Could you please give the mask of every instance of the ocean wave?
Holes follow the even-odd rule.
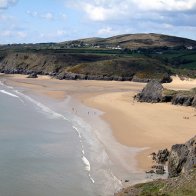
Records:
[[[22,93],[17,90],[14,91],[21,96],[34,104],[40,109],[47,114],[51,115],[50,116],[50,117],[58,119],[58,118],[68,121],[68,119],[64,116],[63,115],[56,112],[52,110],[48,107],[41,103],[35,100],[29,96],[26,95]]]
[[[120,179],[113,173],[112,169],[113,163],[108,154],[105,148],[105,145],[98,138],[91,124],[87,123],[85,120],[78,116],[74,116],[72,119],[72,123],[75,125],[73,127],[77,133],[78,131],[82,137],[83,138],[80,138],[81,147],[83,150],[83,142],[85,142],[85,146],[88,145],[87,149],[89,153],[91,154],[87,153],[88,157],[88,160],[86,154],[82,154],[82,160],[85,166],[85,170],[88,172],[89,180],[94,184],[96,180],[93,179],[94,175],[98,180],[99,178],[99,183],[103,185],[104,193],[108,191],[108,194],[115,192],[122,188],[122,183]]]
[[[58,118],[69,121],[66,117],[61,114],[58,113],[52,110],[46,106],[39,102],[35,100],[29,96],[26,95],[17,90],[14,90],[15,92],[16,93],[27,100],[33,103],[34,104],[43,111],[51,116],[53,117],[51,118]],[[71,127],[77,132],[81,146],[82,158],[82,160],[85,166],[85,169],[88,173],[89,178],[92,183],[95,183],[95,181],[92,177],[90,173],[91,168],[89,160],[84,156],[85,153],[83,144],[82,139],[82,137],[78,128],[74,126]]]
[[[0,90],[1,93],[8,95],[12,97],[19,98],[18,96],[9,92],[4,90]]]
[[[89,172],[89,177],[93,184],[94,183],[95,183],[94,179],[93,179],[90,174]]]
[[[84,156],[82,156],[82,160],[85,165],[85,169],[86,171],[90,171],[90,163],[86,157]]]
[[[1,90],[1,93],[3,93],[13,97],[17,98],[23,103],[25,102],[18,96],[5,90]],[[4,87],[5,88],[13,90],[14,88],[11,86],[6,85],[5,82],[6,81],[0,81],[0,85]]]
[[[75,131],[76,129],[77,134],[78,132],[78,137],[81,138],[81,135],[77,127],[73,126],[72,127]]]
[[[91,170],[90,163],[86,157],[84,156],[82,156],[82,160],[85,166],[85,170],[89,172],[89,175],[88,173],[89,179],[90,179],[92,183],[96,183],[95,182],[90,173],[90,168]]]
[[[0,81],[0,85],[3,86],[5,86],[4,82]]]

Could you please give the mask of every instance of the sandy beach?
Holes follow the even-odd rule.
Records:
[[[192,137],[196,134],[196,109],[189,107],[175,106],[168,103],[153,104],[143,103],[138,103],[134,101],[133,96],[143,88],[146,85],[142,83],[127,82],[105,81],[62,81],[51,78],[47,76],[42,76],[37,79],[28,79],[23,75],[9,75],[7,78],[7,83],[12,86],[24,87],[31,90],[34,93],[48,96],[53,99],[63,100],[68,96],[72,96],[83,104],[90,107],[103,111],[102,119],[108,123],[112,130],[116,141],[126,146],[132,147],[147,148],[137,155],[137,166],[138,170],[148,170],[152,163],[149,155],[153,152],[163,148],[170,148],[172,144],[183,143]],[[187,80],[181,81],[179,78],[175,77],[172,83],[163,85],[166,87],[172,89],[179,89],[186,90],[196,87],[196,80]],[[183,117],[190,117],[186,119]]]

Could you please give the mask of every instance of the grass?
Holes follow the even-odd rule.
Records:
[[[196,88],[194,88],[189,91],[181,90],[177,91],[168,89],[164,89],[163,94],[165,96],[173,96],[178,95],[191,96],[195,96],[196,94]]]
[[[169,64],[170,64],[170,66],[180,69],[187,69],[196,70],[196,51],[182,50],[175,50],[173,51],[167,51],[162,53],[164,54],[158,55],[154,55],[154,57],[158,58],[163,61]]]
[[[143,183],[132,186],[134,187],[129,187],[122,191],[127,194],[119,194],[122,195],[130,195],[137,196],[135,195],[142,196],[195,196],[196,194],[196,169],[191,170],[188,174],[183,174],[180,176],[175,178],[171,178],[164,180],[158,179],[160,180],[155,180],[151,182]]]
[[[177,94],[177,91],[168,89],[164,89],[163,91],[163,95],[168,96],[173,96]]]
[[[120,58],[108,60],[92,62],[93,63],[82,63],[75,66],[69,68],[68,70],[69,72],[86,74],[87,75],[97,75],[116,76],[120,76],[129,77],[134,75],[134,74],[140,78],[158,78],[156,79],[162,78],[165,73],[169,72],[170,71],[165,68],[164,64],[162,64],[158,61],[154,59],[151,59],[147,57],[131,57],[127,58]]]
[[[148,53],[144,52],[138,53],[137,51],[123,50],[96,49],[92,48],[84,48],[62,49],[45,49],[44,47],[39,49],[33,48],[26,48],[18,46],[12,47],[8,47],[4,49],[0,49],[0,63],[7,56],[9,60],[8,68],[13,68],[23,67],[28,70],[32,69],[36,71],[50,72],[55,71],[59,73],[66,71],[79,74],[112,76],[131,77],[134,75],[142,79],[150,78],[155,79],[161,79],[165,73],[172,74],[176,74],[194,78],[196,78],[196,51],[178,50],[163,50],[162,54],[157,53],[155,49]],[[14,59],[12,55],[13,53],[22,55],[18,55],[17,59]]]
[[[161,179],[160,181],[155,182],[157,183],[153,182],[152,182],[141,184],[136,185],[135,188],[141,189],[140,190],[140,196],[157,196],[162,188],[164,187],[164,183]]]

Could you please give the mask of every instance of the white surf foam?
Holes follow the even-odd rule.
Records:
[[[82,160],[85,165],[85,170],[90,172],[90,163],[86,157],[84,156],[82,156]]]
[[[81,135],[77,127],[73,126],[72,127],[75,131],[76,129],[77,134],[78,132],[78,137],[81,138]]]
[[[12,97],[19,98],[18,96],[9,92],[4,90],[0,90],[1,93],[8,95]]]
[[[82,155],[82,160],[85,166],[85,169],[88,173],[89,179],[93,184],[96,181],[92,178],[91,174],[99,178],[101,174],[101,182],[105,188],[103,189],[107,189],[109,193],[116,191],[122,188],[122,184],[121,180],[116,177],[112,171],[111,167],[112,163],[104,147],[105,146],[97,137],[97,136],[93,130],[92,132],[92,125],[91,125],[84,121],[81,117],[77,116],[72,117],[72,121],[74,124],[76,129],[75,130],[80,132],[81,134],[82,132],[82,143],[84,139],[85,143],[88,147],[88,151],[89,149],[93,151],[93,152],[94,153],[89,155],[89,161],[86,157],[86,153]],[[104,157],[101,156],[101,160],[99,159],[101,153],[104,152]],[[81,144],[81,148],[83,149],[83,145]],[[80,126],[80,129],[76,128]],[[98,157],[97,153],[100,153]],[[102,177],[104,178],[102,181]],[[80,138],[80,144],[81,140]],[[90,168],[87,167],[90,166]],[[92,166],[91,164],[92,161]],[[99,164],[96,163],[98,162]]]
[[[5,81],[0,81],[0,85],[3,86],[4,86],[10,89],[15,89],[11,86],[7,86],[9,85],[5,84]]]
[[[3,86],[5,86],[4,82],[0,81],[0,85]]]
[[[85,170],[89,172],[88,177],[89,175],[89,179],[90,179],[92,183],[96,183],[95,182],[90,173],[90,168],[91,170],[90,165],[90,163],[86,157],[84,156],[82,156],[82,160],[85,166]]]
[[[93,184],[94,183],[95,183],[94,179],[93,179],[90,174],[89,172],[89,177]]]
[[[58,118],[63,119],[68,121],[68,119],[64,116],[52,110],[43,104],[26,95],[22,93],[17,90],[15,90],[15,92],[26,99],[34,104],[44,112],[50,115],[50,117],[54,118]]]
[[[84,156],[85,153],[84,148],[82,140],[82,137],[78,128],[74,126],[71,127],[77,132],[77,133],[80,140],[79,139],[81,146],[81,151]]]

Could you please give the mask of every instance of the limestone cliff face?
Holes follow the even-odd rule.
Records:
[[[175,177],[182,173],[185,173],[196,166],[196,136],[193,137],[193,138],[184,144],[177,144],[172,146],[169,157],[168,164],[168,169],[169,177]]]

